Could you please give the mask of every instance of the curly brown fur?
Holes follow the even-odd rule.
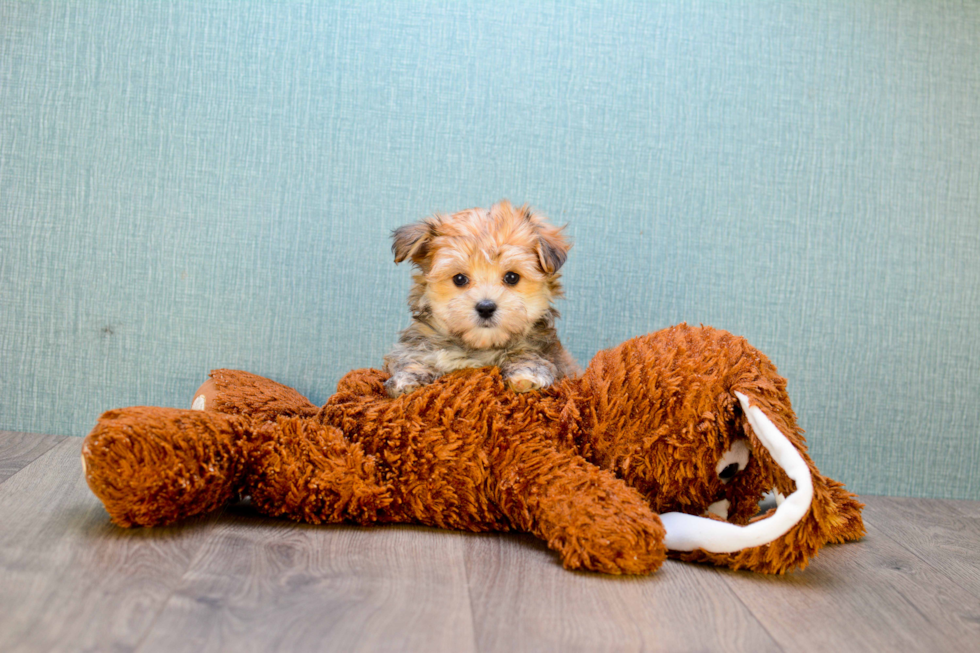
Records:
[[[99,423],[85,439],[82,450],[82,461],[87,482],[97,496],[102,500],[114,523],[123,527],[165,525],[218,509],[236,497],[245,474],[246,458],[242,445],[251,422],[248,418],[224,414],[155,407],[134,407],[104,412],[99,419]]]
[[[781,378],[772,363],[743,339],[719,330],[682,325],[638,338],[597,354],[582,377],[565,379],[533,395],[510,392],[499,369],[461,370],[441,377],[416,392],[389,399],[385,386],[389,375],[379,370],[355,370],[342,379],[334,396],[319,410],[289,388],[244,372],[217,371],[194,399],[204,411],[136,408],[107,412],[85,442],[86,479],[118,525],[160,525],[215,509],[238,494],[250,494],[258,511],[310,522],[411,523],[475,531],[519,529],[537,535],[558,553],[566,567],[616,573],[648,573],[665,559],[665,531],[657,512],[672,511],[701,515],[722,501],[728,504],[727,517],[734,525],[749,522],[765,490],[793,493],[795,482],[777,465],[756,436],[733,392],[745,395],[785,436],[812,472],[813,498],[802,517],[769,543],[729,553],[713,553],[702,549],[670,551],[677,558],[769,573],[805,567],[824,545],[860,538],[864,534],[860,502],[839,483],[821,475],[809,457]],[[723,475],[732,453],[742,445],[749,454]]]
[[[472,209],[449,215],[437,215],[394,230],[392,248],[396,263],[410,259],[416,268],[408,301],[413,320],[384,360],[385,370],[392,374],[385,388],[393,398],[427,384],[456,369],[498,366],[511,388],[521,392],[544,387],[581,371],[560,343],[554,325],[559,316],[552,302],[562,295],[559,272],[571,247],[560,231],[526,207],[515,208],[505,200],[488,209]]]

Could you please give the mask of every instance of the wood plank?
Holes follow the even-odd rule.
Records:
[[[312,650],[358,651],[385,650],[430,651],[473,651],[474,638],[462,550],[466,534],[411,527],[383,527],[365,528],[343,525],[311,526],[240,513],[219,523],[216,531],[153,626],[140,652]]]
[[[865,516],[898,544],[910,550],[922,560],[939,570],[953,582],[980,599],[980,502],[925,499],[907,499],[887,497],[861,497],[866,503]]]
[[[0,484],[9,478],[60,442],[65,439],[65,436],[47,435],[8,431],[0,431]]]
[[[55,651],[134,649],[184,574],[206,533],[206,522],[201,521],[179,528],[125,530],[112,526],[100,502],[89,491],[82,476],[80,458],[81,438],[66,438],[0,486],[0,608],[0,651],[34,650]]]
[[[721,570],[716,572],[743,601],[768,631],[788,651],[976,651],[980,636],[980,605],[974,597],[905,548],[898,545],[868,518],[868,535],[862,541],[827,548],[803,571],[782,577]]]
[[[0,486],[0,650],[123,650],[160,651],[243,649],[522,651],[681,650],[832,650],[975,651],[980,640],[980,503],[866,497],[869,535],[863,542],[828,548],[804,571],[781,578],[672,562],[650,577],[624,578],[568,572],[539,540],[520,534],[466,534],[412,527],[309,526],[259,517],[244,506],[175,528],[124,530],[112,526],[100,504],[85,485],[78,460],[81,439],[17,435],[0,440],[7,461],[34,458]]]
[[[475,537],[466,554],[478,649],[482,652],[505,651],[669,651],[698,650],[727,651],[780,651],[779,647],[737,597],[707,570],[696,566],[670,561],[654,574],[644,577],[619,577],[563,570],[557,557],[539,541],[528,535],[489,534]]]

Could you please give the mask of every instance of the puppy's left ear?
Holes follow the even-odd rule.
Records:
[[[547,274],[554,274],[563,266],[567,258],[567,254],[572,245],[563,233],[565,227],[555,227],[546,223],[540,218],[532,214],[529,208],[525,206],[521,209],[525,216],[532,224],[538,239],[536,250],[542,270]]]
[[[405,225],[392,231],[392,252],[396,264],[409,259],[418,266],[428,257],[430,243],[438,234],[438,218],[434,217],[425,219],[413,224]]]

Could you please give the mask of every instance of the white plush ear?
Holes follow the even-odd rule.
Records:
[[[737,397],[754,433],[773,459],[796,484],[796,490],[782,501],[773,515],[768,518],[743,526],[676,512],[661,514],[660,518],[666,530],[665,543],[668,549],[678,551],[691,551],[699,549],[714,553],[729,553],[767,544],[783,535],[802,519],[810,507],[813,496],[813,485],[809,468],[796,448],[759,408],[750,406],[748,397],[736,391]]]

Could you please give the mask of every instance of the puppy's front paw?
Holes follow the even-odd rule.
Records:
[[[390,377],[384,384],[387,393],[389,397],[394,398],[413,391],[421,387],[421,384],[407,382],[397,377]]]
[[[394,398],[414,391],[425,385],[429,384],[435,379],[435,375],[400,372],[391,376],[385,383],[385,388],[389,397]]]
[[[525,367],[521,367],[505,374],[505,380],[508,386],[516,392],[523,393],[543,388],[552,384],[555,380],[554,375],[548,370],[544,368]]]

